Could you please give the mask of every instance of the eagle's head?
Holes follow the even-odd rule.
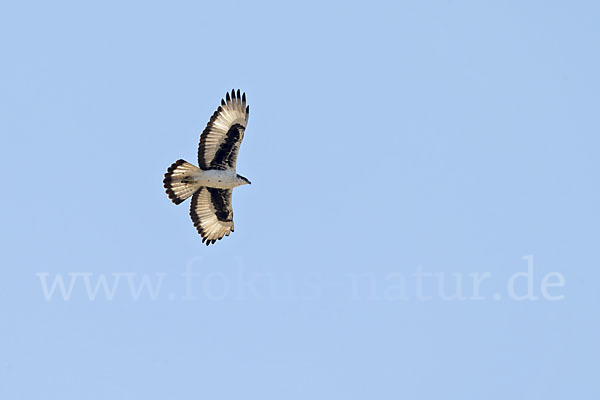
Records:
[[[239,185],[251,184],[251,182],[246,178],[238,174],[237,173],[237,178]]]

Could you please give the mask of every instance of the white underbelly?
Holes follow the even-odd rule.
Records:
[[[203,186],[215,188],[226,189],[235,187],[239,185],[239,182],[237,178],[237,174],[231,171],[225,170],[206,170],[208,171],[199,170],[194,177],[194,181]]]

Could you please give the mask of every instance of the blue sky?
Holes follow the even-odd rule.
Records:
[[[597,398],[598,320],[598,174],[600,6],[590,1],[447,1],[267,3],[269,2],[17,2],[0,4],[0,133],[0,161],[5,179],[1,201],[2,277],[0,281],[0,397],[9,399],[332,399],[396,398],[525,399]],[[235,234],[208,248],[202,244],[188,216],[188,203],[175,207],[163,192],[161,175],[179,157],[195,163],[198,136],[226,91],[237,87],[246,92],[252,112],[238,161],[238,172],[253,182],[234,191]]]

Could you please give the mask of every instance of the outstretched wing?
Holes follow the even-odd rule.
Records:
[[[232,203],[232,189],[218,189],[205,187],[201,187],[192,197],[190,211],[190,215],[195,226],[202,238],[202,242],[208,245],[214,243],[218,240],[234,231]]]
[[[204,170],[211,169],[219,169],[224,170],[228,169],[235,170],[238,151],[243,138],[249,115],[249,106],[246,105],[246,101],[245,92],[240,96],[240,91],[238,88],[237,93],[232,89],[231,96],[227,92],[225,100],[221,99],[221,104],[212,116],[206,127],[201,135],[198,152],[198,160],[200,168]]]

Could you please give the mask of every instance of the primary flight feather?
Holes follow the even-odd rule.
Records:
[[[168,197],[176,204],[180,204],[191,196],[190,215],[195,227],[206,245],[212,244],[234,231],[232,203],[232,192],[234,187],[251,183],[248,179],[236,173],[236,163],[239,150],[247,124],[249,115],[249,107],[246,103],[246,95],[239,90],[228,93],[210,119],[200,138],[198,153],[198,167],[180,159],[169,167],[163,181]]]

